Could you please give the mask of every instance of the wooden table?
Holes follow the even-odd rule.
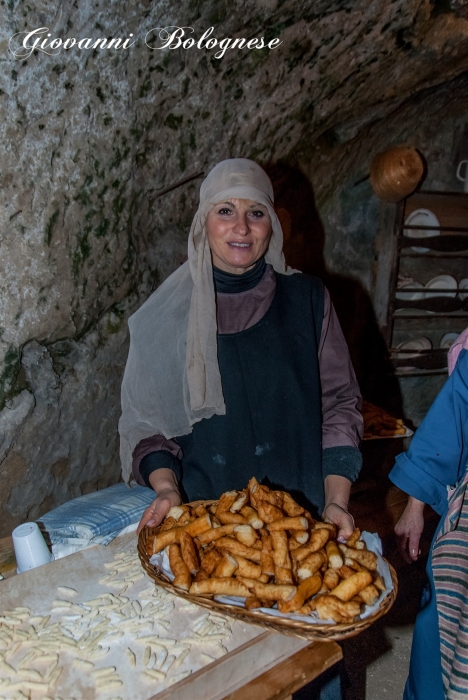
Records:
[[[342,651],[340,646],[334,642],[314,642],[290,657],[246,684],[239,689],[224,696],[223,700],[290,700],[293,693],[302,688],[342,658]]]
[[[16,571],[16,561],[14,551],[13,544],[11,536],[10,537],[0,538],[0,574],[4,576],[11,573]]]
[[[192,700],[202,698],[206,700],[287,700],[296,691],[314,679],[342,658],[341,646],[333,642],[308,643],[304,640],[268,631],[257,626],[235,622],[233,629],[238,631],[231,639],[232,643],[228,653],[212,663],[198,668],[195,660],[192,674],[174,685],[153,694],[148,690],[147,700]],[[115,553],[125,547],[135,547],[135,534],[119,537],[107,547],[96,546],[23,574],[17,578],[10,537],[0,540],[0,571],[7,575],[5,581],[0,581],[0,598],[5,608],[21,605],[29,605],[33,610],[38,588],[46,592],[51,589],[50,597],[57,596],[53,592],[58,584],[73,585],[77,588],[89,586],[85,596],[90,596],[90,579],[97,568],[102,575],[102,567],[111,560]],[[84,700],[98,698],[101,694],[85,690],[78,696]],[[127,693],[119,691],[118,695],[127,697]],[[152,581],[146,577],[145,586]]]

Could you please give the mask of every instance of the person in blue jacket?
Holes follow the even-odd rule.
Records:
[[[420,538],[424,525],[423,514],[424,504],[428,504],[442,517],[432,544],[427,566],[429,582],[424,591],[421,609],[417,617],[412,646],[409,673],[404,693],[403,700],[443,700],[457,698],[468,693],[468,649],[458,657],[458,672],[451,661],[457,656],[456,641],[461,629],[468,626],[468,498],[465,494],[467,484],[468,446],[468,338],[466,330],[460,337],[449,358],[449,367],[456,353],[458,357],[454,370],[436,399],[416,433],[407,452],[398,456],[389,477],[397,487],[409,494],[408,504],[395,528],[401,550],[407,562],[418,559]],[[439,572],[437,556],[443,555],[443,567]],[[458,565],[466,556],[466,570]],[[446,609],[456,611],[455,615],[443,613]],[[453,570],[458,580],[453,579]]]

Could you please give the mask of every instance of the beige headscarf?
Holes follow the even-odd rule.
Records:
[[[215,204],[233,198],[250,199],[267,207],[272,224],[272,234],[265,259],[279,273],[290,274],[294,271],[287,267],[282,253],[283,235],[280,223],[273,207],[273,189],[269,178],[260,166],[251,160],[238,158],[222,161],[211,170],[200,189],[200,204],[191,226],[188,242],[188,261],[173,273],[129,319],[130,337],[130,348],[122,385],[122,413],[119,424],[122,470],[125,481],[131,479],[132,457],[133,451],[140,440],[160,433],[167,438],[190,433],[194,423],[217,414],[226,414],[217,354],[217,335],[216,308],[211,256],[205,227],[206,216]]]

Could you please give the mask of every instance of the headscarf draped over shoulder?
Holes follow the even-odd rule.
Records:
[[[226,414],[217,355],[217,332],[215,294],[210,250],[205,227],[206,216],[215,204],[233,198],[249,199],[264,205],[268,210],[272,224],[272,235],[265,258],[278,273],[289,274],[293,271],[286,266],[282,251],[283,235],[280,223],[273,207],[273,188],[267,175],[257,163],[247,159],[237,158],[220,162],[210,172],[201,185],[199,207],[192,222],[188,242],[188,261],[172,274],[129,319],[130,347],[121,390],[122,413],[119,423],[123,479],[128,482],[131,477],[133,451],[140,440],[158,434],[169,438],[190,433],[195,422],[216,415]]]

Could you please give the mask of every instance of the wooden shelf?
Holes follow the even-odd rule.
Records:
[[[468,318],[468,312],[462,313],[451,312],[441,313],[432,312],[409,314],[405,314],[393,312],[392,317],[394,319],[402,320],[409,319],[430,319],[445,318],[443,319],[452,318]]]
[[[395,374],[398,378],[421,376],[443,375],[447,373],[447,351],[438,347],[443,333],[450,332],[460,332],[460,322],[468,319],[468,290],[459,287],[460,281],[468,276],[468,272],[464,261],[468,259],[468,194],[436,191],[418,191],[397,205],[394,228],[395,240],[387,317],[387,339],[394,360]],[[458,282],[457,289],[429,289],[409,286],[397,288],[398,276],[406,277],[425,285],[434,277],[441,274],[451,274]],[[409,352],[407,360],[396,346],[419,336],[429,337],[433,345],[432,350],[422,353]],[[439,226],[405,226],[405,219],[417,209],[428,209],[434,213],[439,222]],[[436,232],[441,235],[432,235],[425,238],[413,237],[406,235],[410,230]],[[423,293],[425,298],[411,300],[400,297],[404,294]],[[415,369],[402,370],[402,366],[412,367],[414,361]],[[426,248],[426,253],[413,248]]]
[[[460,192],[450,192],[430,191],[429,190],[416,192],[404,201],[405,207],[405,218],[416,209],[424,208],[429,209],[436,215],[442,228],[468,228],[468,195]]]
[[[420,370],[416,368],[407,371],[400,369],[396,369],[394,375],[401,378],[404,377],[434,376],[448,374],[448,369],[447,368]]]
[[[407,252],[402,251],[399,257],[418,258],[453,258],[457,259],[462,258],[468,258],[468,253],[446,252],[429,252],[425,253]],[[427,241],[427,239],[412,239],[421,241],[422,240]],[[413,247],[426,247],[428,246],[415,246]]]

